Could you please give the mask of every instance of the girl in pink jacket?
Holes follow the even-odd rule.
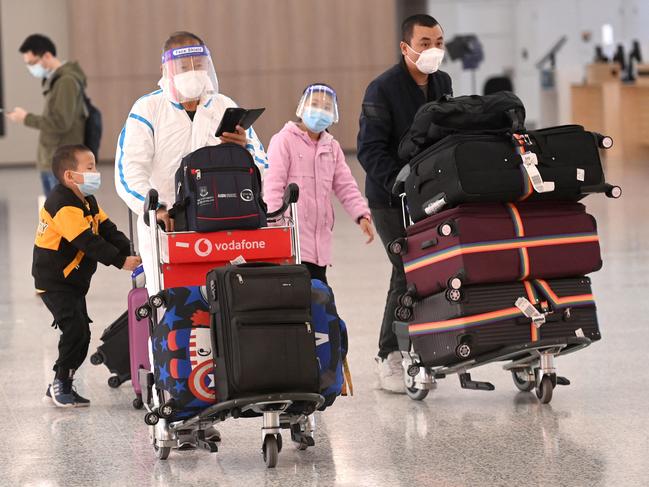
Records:
[[[324,84],[312,84],[306,88],[296,110],[297,122],[288,121],[281,131],[273,136],[267,152],[269,167],[264,176],[264,198],[270,211],[280,208],[285,187],[292,182],[297,183],[300,191],[298,203],[300,246],[302,261],[310,271],[311,277],[326,282],[326,266],[331,265],[332,232],[335,218],[330,196],[334,193],[350,216],[357,222],[370,243],[374,237],[368,205],[363,197],[346,161],[340,145],[326,130],[331,124],[338,121],[338,112],[336,94],[332,88]]]

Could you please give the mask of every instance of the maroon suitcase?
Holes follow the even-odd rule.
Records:
[[[564,202],[530,202],[517,204],[487,203],[465,204],[425,219],[409,227],[406,240],[400,247],[410,293],[420,297],[428,296],[447,288],[459,289],[462,285],[577,276],[599,270],[602,264],[595,220],[580,203]]]
[[[577,277],[568,279],[542,280],[471,286],[459,291],[435,294],[415,303],[413,320],[409,323],[397,321],[393,325],[402,351],[412,350],[419,355],[425,366],[447,366],[499,350],[505,347],[546,340],[585,337],[595,342],[601,338],[589,277]],[[524,297],[540,311],[547,314],[546,321],[537,328],[515,304],[519,297]]]

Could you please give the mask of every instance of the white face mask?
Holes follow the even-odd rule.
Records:
[[[438,70],[444,57],[445,50],[434,47],[430,48],[419,53],[407,44],[407,47],[415,53],[419,54],[419,57],[415,63],[406,55],[407,59],[414,64],[421,73],[426,74],[432,74]]]
[[[198,99],[206,90],[210,83],[210,81],[206,71],[200,70],[195,71],[189,71],[177,74],[173,78],[173,82],[180,95],[188,99]]]

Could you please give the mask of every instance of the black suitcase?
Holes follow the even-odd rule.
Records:
[[[492,352],[507,346],[519,345],[544,339],[583,336],[593,341],[601,339],[589,278],[584,277],[566,279],[540,280],[500,284],[468,286],[459,290],[450,289],[427,298],[414,305],[412,322],[395,322],[394,326],[401,350],[410,351],[410,344],[426,366],[447,366]],[[538,311],[547,312],[546,321],[539,328],[514,304],[521,296],[534,304]]]
[[[97,365],[104,364],[113,375],[108,379],[108,386],[115,388],[131,378],[130,371],[129,339],[128,330],[128,311],[126,311],[104,330],[100,339],[102,343],[97,349],[95,353],[91,355],[90,360],[93,365]]]
[[[319,393],[319,382],[314,330],[311,324],[311,284],[309,272],[302,265],[281,265],[260,263],[221,267],[210,271],[207,276],[207,286],[212,316],[212,330],[217,396],[222,401],[263,393],[300,392]]]
[[[175,186],[176,200],[171,214],[175,221],[175,231],[211,232],[234,229],[256,229],[266,225],[266,207],[261,195],[261,174],[250,153],[241,146],[231,143],[226,143],[201,148],[184,157],[175,175]]]
[[[532,131],[517,141],[512,136],[498,135],[450,135],[421,153],[410,162],[410,171],[405,180],[405,191],[410,215],[413,221],[418,221],[445,208],[471,202],[513,202],[527,200],[563,200],[576,201],[593,192],[604,192],[613,197],[619,197],[619,188],[606,184],[598,147],[609,145],[610,139],[588,131],[577,125],[568,125]],[[534,165],[543,181],[554,183],[554,189],[546,192],[537,192],[525,167],[518,142],[525,142],[525,151],[535,153],[539,165]]]

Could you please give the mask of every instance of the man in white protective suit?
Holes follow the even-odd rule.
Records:
[[[176,32],[168,38],[163,47],[160,89],[139,98],[134,104],[119,135],[115,159],[115,182],[118,194],[135,214],[139,216],[137,224],[139,253],[142,258],[147,282],[151,283],[154,270],[151,252],[151,241],[149,231],[142,218],[144,197],[151,188],[155,188],[159,194],[160,207],[157,213],[158,219],[164,222],[168,230],[173,230],[173,222],[166,211],[174,204],[174,175],[183,157],[199,148],[224,142],[237,143],[249,150],[262,173],[267,166],[267,158],[263,147],[252,128],[246,131],[238,125],[235,133],[226,133],[216,138],[215,133],[227,108],[238,106],[233,100],[218,92],[218,81],[208,48],[197,35],[187,32]]]

